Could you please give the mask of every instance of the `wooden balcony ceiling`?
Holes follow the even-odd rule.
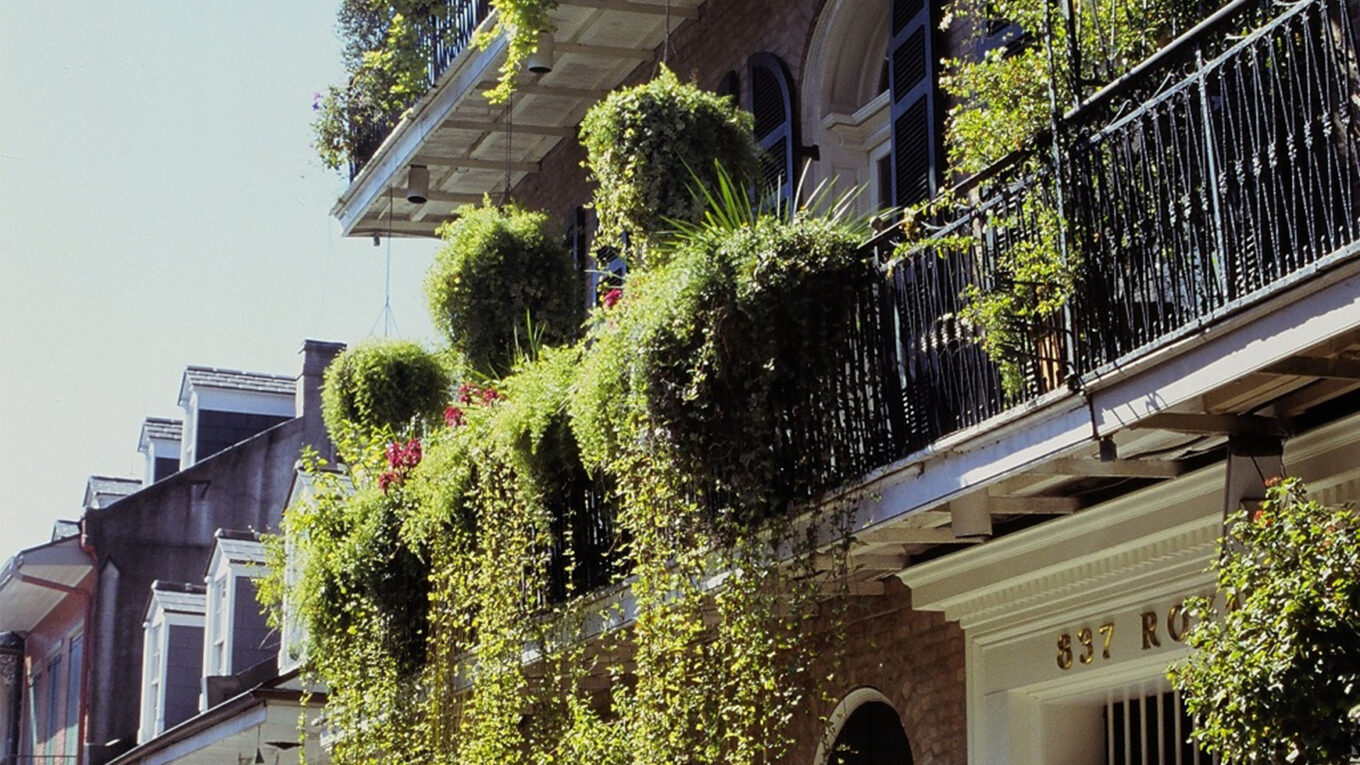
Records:
[[[555,52],[552,71],[539,75],[525,72],[509,107],[489,104],[482,93],[493,86],[505,54],[503,40],[484,51],[471,48],[450,65],[434,89],[410,111],[349,186],[332,211],[340,220],[346,235],[434,236],[435,230],[459,204],[480,202],[485,193],[499,199],[509,169],[511,187],[538,170],[541,159],[562,140],[576,141],[576,128],[589,107],[637,73],[644,78],[652,72],[668,24],[666,0],[562,0],[553,12]],[[407,167],[426,164],[430,173],[428,201],[418,205],[406,201]],[[669,24],[672,31],[697,14],[702,0],[669,0]]]

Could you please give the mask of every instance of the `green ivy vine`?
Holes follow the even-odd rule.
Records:
[[[826,594],[826,558],[816,556],[818,533],[849,509],[806,502],[816,486],[780,471],[772,451],[780,398],[804,376],[821,374],[818,325],[846,321],[841,294],[874,272],[860,252],[867,225],[805,210],[758,215],[737,181],[716,169],[690,222],[663,223],[675,231],[643,230],[658,257],[633,269],[621,295],[592,311],[583,336],[534,330],[539,342],[518,345],[502,331],[512,315],[527,314],[541,327],[559,295],[580,295],[576,275],[504,254],[501,229],[522,227],[509,250],[535,240],[543,219],[514,209],[466,210],[444,233],[449,249],[431,275],[431,307],[450,334],[455,369],[471,370],[491,354],[493,377],[468,376],[445,388],[443,417],[330,423],[345,465],[310,464],[315,492],[287,512],[265,595],[279,621],[285,600],[307,628],[306,665],[330,690],[326,715],[337,763],[764,763],[778,760],[793,742],[788,722],[820,688],[812,660],[834,643],[836,629],[809,630]],[[513,270],[541,281],[517,303],[505,296]],[[289,549],[306,564],[291,588],[282,578]],[[836,401],[802,415],[834,428]],[[590,526],[607,515],[614,527]]]
[[[444,18],[450,11],[449,0],[342,0],[337,16],[346,81],[316,94],[313,108],[317,115],[313,123],[314,145],[324,165],[332,169],[343,169],[354,158],[365,135],[391,127],[428,89],[427,70],[432,42],[427,20]],[[507,101],[529,56],[537,49],[539,33],[553,29],[548,13],[557,6],[557,0],[490,0],[496,23],[474,35],[473,44],[484,49],[501,36],[507,39],[506,57],[497,86],[485,94],[492,104]],[[451,38],[440,42],[451,45]],[[447,36],[457,33],[449,28]]]

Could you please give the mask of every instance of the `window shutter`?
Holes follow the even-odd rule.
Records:
[[[754,117],[754,132],[757,143],[762,148],[760,192],[777,188],[777,198],[782,203],[791,203],[796,172],[795,155],[798,147],[790,75],[780,58],[768,53],[757,53],[749,59],[751,113]]]
[[[933,25],[929,0],[888,0],[892,5],[889,45],[892,135],[892,159],[893,203],[899,206],[908,206],[929,198],[938,191],[943,170],[936,99],[936,71],[934,47],[932,37]]]

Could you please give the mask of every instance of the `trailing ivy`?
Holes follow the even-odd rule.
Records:
[[[837,373],[822,346],[831,334],[854,324],[853,291],[874,272],[859,252],[867,226],[805,211],[760,216],[745,198],[744,183],[714,167],[703,198],[688,203],[668,236],[649,222],[647,252],[616,296],[595,309],[585,338],[576,337],[577,286],[538,216],[515,208],[461,210],[428,283],[431,306],[466,379],[444,389],[443,417],[386,418],[381,429],[340,423],[344,474],[318,473],[315,499],[288,511],[284,535],[308,562],[302,581],[288,596],[308,628],[308,665],[329,687],[337,763],[434,762],[764,763],[780,759],[793,741],[788,722],[818,687],[811,666],[821,646],[807,635],[824,587],[812,555],[833,512],[808,501],[826,477],[784,460],[791,415],[835,438],[844,403],[811,387]],[[664,188],[656,174],[710,166],[708,146],[637,168],[636,188]],[[742,127],[726,102],[684,91],[715,119]],[[286,596],[278,575],[266,589],[277,609]],[[598,585],[626,583],[629,600]],[[660,90],[685,90],[666,72]]]
[[[318,93],[313,108],[318,114],[312,125],[317,153],[328,168],[340,170],[357,157],[363,141],[372,139],[372,134],[390,128],[428,89],[428,70],[432,46],[449,47],[458,31],[450,23],[439,24],[445,38],[437,39],[428,27],[431,20],[443,21],[452,8],[448,0],[342,0],[337,16],[346,82]],[[508,41],[499,84],[485,95],[492,104],[507,101],[529,56],[537,49],[539,32],[552,30],[548,12],[557,6],[557,0],[490,0],[495,22],[489,29],[479,29],[472,42],[483,49],[502,36]]]

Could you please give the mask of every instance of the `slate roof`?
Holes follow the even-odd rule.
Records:
[[[183,425],[182,420],[156,417],[147,417],[143,424],[143,440],[153,439],[179,441],[182,437]]]
[[[114,502],[139,490],[144,483],[138,478],[91,475],[88,480],[85,501],[87,506],[96,509],[103,509]]]
[[[296,378],[285,375],[277,375],[198,366],[188,366],[184,374],[184,388],[190,386],[275,394],[293,395],[295,391]]]
[[[263,543],[258,540],[258,536],[252,532],[222,529],[218,529],[215,534],[217,547],[221,550],[222,555],[229,563],[240,564],[266,564],[267,558]]]
[[[164,611],[192,614],[204,614],[206,609],[206,590],[203,586],[185,583],[166,582],[156,579],[152,584],[153,595],[148,610],[148,616],[158,604]]]

